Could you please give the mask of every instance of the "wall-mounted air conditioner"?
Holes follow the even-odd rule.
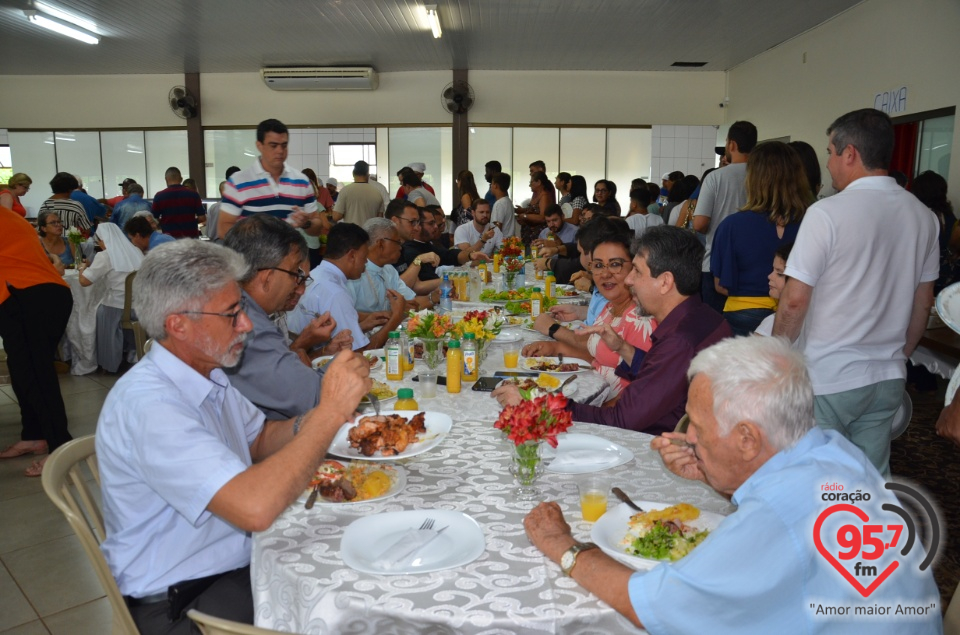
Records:
[[[372,67],[290,67],[288,68],[261,68],[261,76],[266,85],[273,90],[372,90],[378,88],[378,74]]]

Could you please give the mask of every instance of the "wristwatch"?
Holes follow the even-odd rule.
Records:
[[[419,267],[420,266],[421,266],[422,261],[419,255],[413,260],[412,264]]]
[[[556,335],[557,331],[561,328],[561,324],[558,322],[556,322],[550,326],[548,330],[548,336],[556,340]]]
[[[562,554],[560,561],[560,565],[563,572],[566,576],[571,576],[572,571],[576,564],[578,553],[598,547],[595,543],[579,543],[579,541]]]

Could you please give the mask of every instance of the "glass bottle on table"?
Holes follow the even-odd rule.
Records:
[[[474,333],[466,333],[463,337],[462,347],[463,367],[463,375],[462,379],[468,381],[477,381],[479,378],[479,366],[480,362],[478,352],[476,337]]]
[[[385,347],[386,367],[386,379],[391,380],[398,381],[403,379],[404,375],[400,335],[398,331],[391,331],[388,336],[388,340]]]
[[[463,361],[459,340],[450,340],[448,344],[448,349],[446,359],[447,370],[446,385],[448,393],[459,393],[461,390],[461,381]]]

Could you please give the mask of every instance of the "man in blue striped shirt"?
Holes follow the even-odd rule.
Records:
[[[303,229],[311,236],[320,235],[325,227],[325,220],[318,215],[315,194],[307,176],[285,164],[288,152],[288,129],[283,123],[275,119],[267,119],[258,124],[256,146],[261,155],[253,165],[230,176],[224,189],[218,222],[218,235],[222,239],[228,230],[242,217],[263,213],[286,220],[295,226]]]

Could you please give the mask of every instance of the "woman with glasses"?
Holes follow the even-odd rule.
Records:
[[[776,310],[777,301],[769,296],[768,274],[777,249],[787,243],[795,241],[800,224],[807,208],[814,200],[801,159],[794,149],[782,142],[771,141],[759,145],[749,154],[745,183],[748,199],[742,210],[725,218],[718,226],[711,246],[710,265],[717,291],[726,296],[723,314],[736,335],[745,335],[754,331],[765,318]]]
[[[120,228],[111,223],[102,223],[98,226],[96,241],[99,247],[103,250],[94,260],[90,267],[79,267],[79,282],[81,286],[89,286],[100,280],[104,280],[107,290],[104,299],[97,309],[97,357],[99,366],[109,373],[116,373],[119,369],[123,356],[125,333],[121,328],[121,324],[125,295],[125,280],[130,273],[139,269],[143,259],[143,253],[129,241]],[[127,332],[127,348],[133,348],[132,333]]]
[[[630,253],[631,231],[618,230],[603,235],[594,248],[589,265],[596,288],[607,301],[593,325],[609,324],[616,333],[638,350],[648,351],[652,343],[650,337],[656,325],[652,318],[641,315],[637,303],[625,281],[632,269],[632,261]],[[523,350],[524,356],[553,356],[559,353],[572,357],[590,360],[593,367],[611,387],[608,398],[616,398],[629,381],[616,375],[615,371],[621,360],[620,356],[609,348],[602,340],[599,334],[579,338],[578,344],[559,342],[537,342],[527,345]]]
[[[619,216],[621,212],[621,208],[619,203],[616,198],[617,188],[615,183],[606,179],[602,179],[595,183],[593,200],[611,215],[615,216]]]
[[[41,244],[60,274],[62,275],[65,267],[74,265],[75,261],[69,244],[64,235],[64,228],[57,214],[49,210],[39,213],[37,226]]]
[[[0,188],[0,206],[10,209],[22,217],[26,218],[26,210],[20,202],[20,197],[25,195],[29,190],[33,180],[27,175],[23,173],[16,173],[9,179],[7,187]]]

